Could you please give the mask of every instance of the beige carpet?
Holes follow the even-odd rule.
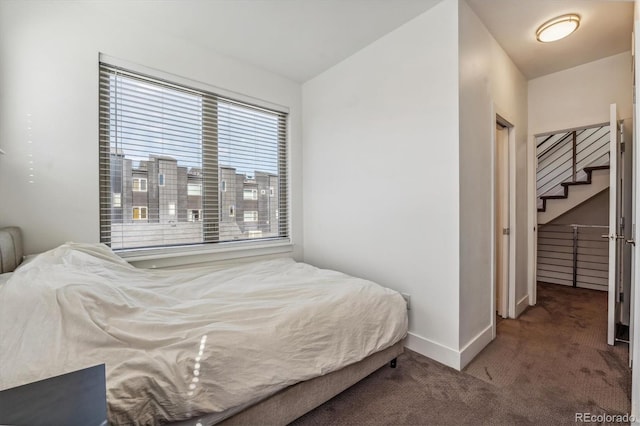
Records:
[[[574,424],[576,413],[622,415],[630,412],[630,393],[631,381],[626,343],[610,347],[606,343],[606,293],[544,284],[538,284],[538,305],[529,309],[517,320],[503,320],[498,323],[498,337],[461,373],[409,350],[398,359],[398,369],[382,368],[351,388],[296,421],[295,425],[377,425],[540,424]]]
[[[505,388],[512,387],[519,378],[535,381],[535,385],[571,394],[585,400],[590,400],[605,410],[626,411],[630,410],[630,371],[628,367],[628,344],[620,343],[613,347],[607,346],[607,294],[603,292],[573,288],[549,284],[539,284],[538,304],[530,309],[518,320],[501,321],[498,328],[499,338],[494,341],[466,368],[465,372],[494,385]]]

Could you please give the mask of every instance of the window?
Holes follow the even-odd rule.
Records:
[[[254,222],[258,221],[258,212],[256,211],[245,211],[244,214],[244,221],[247,222]]]
[[[101,63],[99,103],[100,115],[100,139],[99,162],[100,184],[100,240],[115,250],[214,243],[248,239],[247,232],[236,226],[220,226],[226,208],[232,218],[236,208],[244,213],[247,207],[257,210],[255,200],[258,200],[255,177],[269,176],[278,188],[278,196],[270,202],[270,208],[278,209],[281,213],[277,224],[262,232],[262,238],[288,238],[286,140],[287,114],[262,106],[255,106],[200,89],[202,83],[193,83],[193,87],[158,79]],[[221,198],[229,182],[243,185],[241,196],[232,190],[225,204]],[[133,197],[110,197],[111,193],[124,193],[124,183],[128,178],[132,185]],[[164,191],[158,195],[158,186],[165,184],[168,176],[171,183],[171,195]],[[248,222],[257,221],[257,211],[243,214]],[[114,210],[118,205],[134,213],[129,217]],[[170,221],[164,220],[162,211],[174,216]],[[157,173],[158,181],[150,180],[151,173]],[[139,192],[150,192],[142,197]]]
[[[201,196],[202,192],[202,184],[198,183],[189,183],[187,186],[187,192],[189,196]]]
[[[132,186],[132,190],[135,192],[147,192],[147,179],[145,178],[133,178]]]
[[[196,222],[201,221],[202,215],[201,210],[189,210],[188,213],[188,221],[191,222]]]
[[[271,187],[269,188],[270,192],[270,197],[274,197],[275,194],[274,187]]]
[[[112,206],[115,208],[121,208],[122,206],[122,202],[121,193],[113,193],[112,196]]]
[[[146,220],[147,218],[147,207],[143,206],[138,206],[140,207],[133,207],[133,220]]]
[[[256,200],[258,199],[257,194],[257,189],[245,188],[243,191],[243,199],[246,200]]]

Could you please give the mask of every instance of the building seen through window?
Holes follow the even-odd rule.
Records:
[[[286,170],[285,140],[286,115],[173,86],[118,71],[105,66],[101,68],[101,193],[101,215],[101,240],[116,249],[169,246],[287,236],[287,223],[280,220],[287,199],[281,197],[281,188],[286,187],[281,171]]]

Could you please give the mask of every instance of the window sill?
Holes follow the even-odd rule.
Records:
[[[115,253],[119,256],[136,267],[151,268],[167,268],[223,261],[229,261],[254,257],[280,255],[293,252],[293,245],[288,238],[268,241],[250,241],[219,243],[210,245],[200,245],[184,247],[140,249],[124,250]]]

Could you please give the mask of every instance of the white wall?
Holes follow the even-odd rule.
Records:
[[[607,189],[597,194],[591,198],[548,223],[555,225],[569,225],[573,224],[594,225],[608,226],[609,222],[609,187]]]
[[[293,232],[297,249],[296,256],[301,258],[301,154],[299,141],[301,134],[301,85],[281,77],[199,48],[166,34],[145,30],[143,22],[118,22],[108,3],[98,2],[0,2],[0,146],[7,154],[0,157],[0,225],[19,225],[24,231],[26,252],[31,253],[46,250],[66,241],[98,242],[99,238],[98,187],[98,52],[131,62],[281,105],[289,107],[292,168]],[[28,161],[31,157],[34,162],[34,183],[30,185]]]
[[[303,164],[305,261],[323,267],[328,267],[372,279],[381,284],[411,294],[409,347],[448,365],[456,365],[458,344],[459,277],[458,114],[458,0],[446,0],[303,85]]]
[[[509,226],[516,230],[515,301],[525,300],[527,306],[527,166],[526,149],[527,127],[527,81],[465,1],[460,1],[459,47],[460,51],[460,282],[460,346],[463,351],[462,360],[463,365],[490,341],[493,318],[492,305],[492,278],[493,180],[494,133],[497,114],[512,124],[514,155],[516,162],[515,184],[517,221]]]
[[[623,53],[534,79],[529,81],[529,134],[532,136],[539,133],[609,122],[609,104],[618,103],[618,113],[620,118],[628,118],[632,116],[632,78],[631,51]]]

